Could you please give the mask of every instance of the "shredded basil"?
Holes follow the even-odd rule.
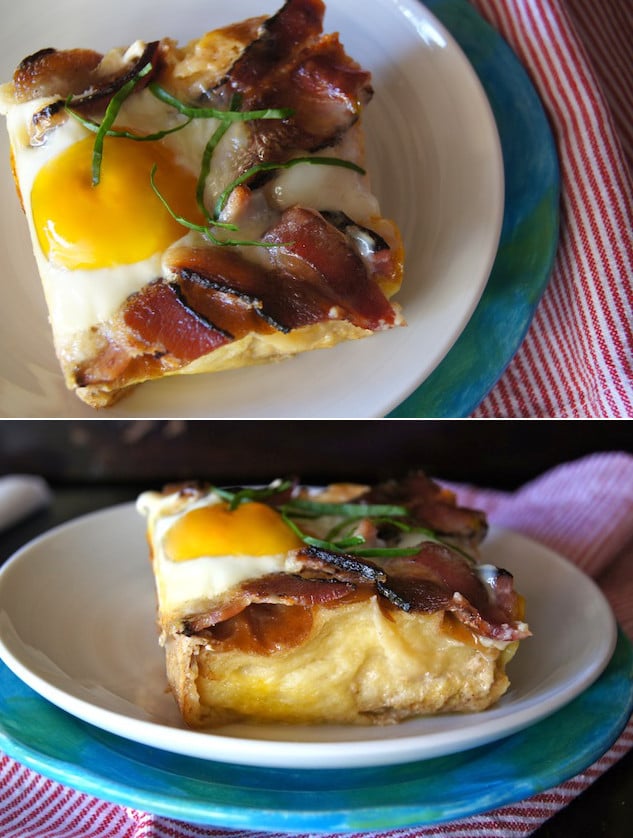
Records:
[[[382,504],[348,503],[323,503],[302,499],[293,499],[281,507],[286,515],[297,517],[308,517],[335,516],[349,518],[385,517],[390,518],[407,516],[409,513],[405,506]]]
[[[285,522],[302,541],[309,546],[337,553],[345,553],[364,558],[386,558],[403,557],[416,555],[419,551],[418,547],[397,548],[381,547],[370,548],[361,546],[366,544],[366,539],[360,535],[353,535],[340,539],[319,539],[304,533],[294,520],[284,512],[282,507],[282,516]]]
[[[351,548],[349,552],[362,558],[393,558],[414,556],[419,553],[419,547],[393,548],[386,548],[378,547],[374,548],[357,549]]]
[[[105,137],[115,121],[119,111],[124,102],[133,91],[138,81],[152,70],[151,62],[143,67],[136,75],[125,83],[116,93],[109,102],[105,112],[103,120],[96,134],[93,152],[92,171],[92,183],[96,186],[100,181],[101,167],[103,155],[103,148]]]
[[[170,215],[179,223],[188,229],[203,233],[207,233],[208,229],[206,225],[200,225],[189,221],[182,216],[178,214],[172,209],[167,201],[158,188],[155,182],[155,175],[157,170],[157,166],[155,163],[152,167],[150,174],[150,181],[152,188]]]
[[[272,108],[250,111],[231,110],[227,111],[214,108],[208,108],[186,105],[155,82],[151,82],[148,87],[151,93],[161,101],[173,107],[181,113],[194,119],[207,119],[211,118],[229,122],[250,121],[261,119],[274,119],[278,120],[287,118],[293,115],[293,109],[288,108],[272,109]]]
[[[231,490],[214,486],[212,489],[213,493],[229,504],[229,509],[232,511],[245,502],[260,502],[288,490],[293,484],[289,481],[284,481],[281,480],[272,482],[269,486],[260,488],[242,487],[236,490]]]
[[[155,181],[157,167],[155,163],[150,173],[150,183],[153,190],[171,216],[179,223],[186,228],[200,233],[213,244],[217,246],[257,246],[270,248],[280,246],[280,243],[271,243],[254,240],[220,239],[213,233],[213,227],[230,231],[238,231],[238,227],[232,223],[222,222],[209,218],[208,224],[198,224],[189,220],[178,214],[171,208],[167,200],[158,187]]]
[[[159,131],[149,134],[137,134],[133,132],[125,130],[120,130],[111,128],[106,131],[106,136],[111,137],[122,138],[142,142],[150,142],[159,140],[170,134],[176,133],[184,128],[192,122],[192,117],[185,121],[171,128]],[[65,108],[68,114],[88,130],[94,133],[98,133],[101,128],[100,124],[86,118],[71,108],[68,103],[71,97],[70,96]]]
[[[204,202],[204,193],[206,181],[210,171],[211,161],[212,156],[219,143],[230,127],[231,123],[228,121],[222,121],[218,126],[207,143],[204,150],[196,188],[196,199],[203,216],[207,218],[209,222],[213,222],[214,220],[208,211]]]

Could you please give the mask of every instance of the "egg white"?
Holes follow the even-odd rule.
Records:
[[[184,515],[196,508],[222,503],[221,499],[213,493],[191,499],[175,494],[166,496],[155,492],[145,492],[138,498],[137,505],[139,512],[148,518],[148,530],[151,534],[152,557],[160,610],[164,613],[179,614],[192,614],[209,599],[217,597],[244,581],[260,577],[273,572],[296,572],[297,564],[292,555],[287,553],[259,556],[206,556],[174,562],[166,555],[164,543],[169,529]]]
[[[7,114],[9,131],[12,138],[18,182],[36,259],[49,311],[49,319],[58,345],[73,341],[74,336],[110,319],[129,296],[163,274],[162,251],[138,262],[97,269],[69,269],[52,264],[42,251],[33,222],[31,195],[36,178],[43,167],[74,144],[92,135],[76,120],[69,118],[46,134],[41,145],[30,146],[29,128],[33,115],[53,100],[47,98],[16,104]],[[148,91],[140,91],[121,110],[119,123],[145,134],[162,130],[174,123],[175,111],[159,101]],[[205,140],[201,131],[190,131],[191,125],[181,131],[169,136],[168,146],[174,151],[176,162],[197,175]],[[106,152],[103,165],[108,165]]]

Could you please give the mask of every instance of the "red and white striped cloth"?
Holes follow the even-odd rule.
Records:
[[[542,100],[554,133],[560,159],[562,184],[560,240],[552,276],[527,335],[501,379],[474,412],[477,417],[633,417],[633,48],[633,5],[630,0],[478,0],[471,0],[473,6],[504,36],[522,62]]]
[[[491,523],[529,535],[569,558],[598,581],[611,602],[621,627],[633,638],[633,455],[617,453],[600,453],[557,467],[513,493],[462,486],[457,488],[460,502],[485,509]],[[190,838],[257,838],[265,833],[199,826],[179,822],[103,801],[62,786],[5,757],[0,760],[0,834],[5,838]],[[493,838],[523,838],[573,799],[633,747],[633,720],[610,750],[584,772],[553,789],[523,801],[459,821],[422,828],[398,829],[380,835],[398,838],[472,838],[474,834]],[[377,833],[367,832],[361,838],[379,838]]]

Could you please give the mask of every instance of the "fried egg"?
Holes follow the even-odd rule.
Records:
[[[233,510],[218,495],[211,493],[189,499],[179,493],[166,495],[147,491],[139,497],[137,505],[140,512],[148,518],[148,532],[153,533],[151,546],[161,610],[183,614],[194,611],[199,601],[218,596],[243,581],[275,572],[292,572],[297,568],[291,552],[303,546],[303,542],[284,521],[279,512],[263,503],[253,502],[244,503]]]
[[[175,213],[199,224],[203,218],[196,203],[196,184],[205,139],[197,131],[186,133],[189,126],[163,140],[143,142],[117,137],[105,137],[99,183],[92,183],[92,168],[95,134],[70,117],[46,133],[41,145],[30,145],[29,127],[34,115],[52,100],[38,99],[15,106],[8,115],[20,190],[56,338],[61,340],[109,319],[130,294],[162,275],[162,255],[167,248],[182,239],[186,231],[171,215],[151,186],[150,173],[156,165],[156,184]],[[148,135],[174,124],[174,112],[155,99],[148,91],[141,91],[121,114],[116,126]]]

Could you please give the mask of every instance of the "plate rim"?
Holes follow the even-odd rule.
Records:
[[[616,643],[617,627],[610,605],[597,584],[574,564],[547,546],[518,532],[491,526],[487,543],[510,537],[526,550],[536,549],[589,591],[610,631],[599,655],[582,662],[582,668],[555,689],[544,690],[539,706],[528,696],[523,699],[523,707],[498,719],[493,708],[487,718],[474,714],[478,724],[460,731],[462,741],[454,741],[446,731],[427,733],[412,733],[381,739],[354,739],[347,741],[291,741],[207,733],[172,727],[164,722],[133,718],[110,708],[100,706],[64,688],[63,684],[73,680],[62,669],[62,686],[51,681],[50,671],[43,675],[33,670],[33,658],[29,660],[28,645],[19,637],[11,622],[10,605],[2,604],[3,587],[11,585],[11,574],[19,574],[32,555],[69,533],[71,538],[84,528],[94,529],[99,520],[129,526],[138,515],[134,501],[129,501],[102,508],[62,523],[25,544],[4,563],[0,570],[0,657],[11,670],[33,690],[62,709],[87,723],[118,736],[184,756],[215,761],[208,752],[215,746],[225,749],[222,762],[271,768],[303,769],[317,758],[324,760],[337,759],[335,764],[319,764],[320,769],[329,770],[358,763],[361,758],[366,768],[425,760],[478,747],[532,726],[570,702],[598,678],[607,665]],[[47,656],[47,662],[57,669],[57,663]],[[232,754],[227,760],[226,747],[232,748]],[[134,736],[125,730],[134,726]],[[176,744],[169,741],[171,731]],[[139,517],[139,534],[143,525]]]
[[[540,773],[536,781],[525,777],[514,783],[505,782],[483,798],[469,799],[466,793],[459,804],[440,805],[423,801],[427,786],[419,775],[416,780],[413,798],[407,804],[390,801],[377,808],[351,809],[348,804],[327,811],[317,808],[312,811],[281,811],[272,807],[264,809],[255,805],[251,808],[214,801],[205,793],[196,798],[192,793],[170,786],[168,792],[142,788],[139,780],[125,781],[112,772],[99,774],[94,770],[103,764],[101,759],[75,765],[55,754],[43,754],[32,747],[21,745],[4,730],[0,708],[0,745],[9,756],[52,779],[119,805],[132,806],[162,816],[232,828],[264,828],[284,832],[312,829],[321,831],[353,830],[423,826],[467,816],[512,803],[538,792],[551,788],[584,770],[604,753],[616,740],[626,725],[633,708],[633,689],[628,678],[623,677],[633,665],[633,645],[619,628],[616,648],[604,674],[572,702],[544,721],[537,723],[536,728],[566,718],[576,705],[582,705],[580,713],[585,718],[596,693],[610,675],[626,680],[628,691],[625,701],[603,735],[580,753],[557,763],[539,761]],[[0,695],[7,675],[17,684],[22,696],[31,693],[36,701],[48,708],[62,721],[71,720],[72,732],[81,737],[85,732],[89,740],[94,728],[70,716],[34,693],[0,661]],[[509,751],[526,745],[524,730],[488,747],[468,751],[469,757],[496,763],[499,750]],[[120,738],[97,730],[97,737],[88,743],[102,756],[109,741]],[[313,773],[331,776],[332,772],[301,772],[294,772],[300,777]],[[186,764],[199,762],[191,757],[180,757]],[[124,753],[121,768],[128,768],[129,759]],[[439,758],[435,761],[446,771],[446,761]],[[267,769],[253,768],[256,774],[267,773]],[[145,746],[137,746],[150,754],[155,750]]]
[[[538,123],[538,143],[533,143],[547,158],[550,180],[542,185],[541,201],[545,207],[549,224],[546,245],[539,251],[540,263],[534,264],[534,245],[543,243],[543,224],[536,241],[530,238],[531,250],[530,274],[514,280],[514,297],[521,299],[523,308],[512,330],[499,326],[508,310],[498,312],[508,283],[508,271],[517,266],[512,263],[514,250],[527,236],[513,216],[517,208],[514,196],[506,195],[503,227],[496,257],[485,289],[471,318],[443,359],[418,387],[389,412],[389,418],[464,418],[470,416],[498,383],[523,342],[550,281],[559,242],[560,220],[561,173],[556,141],[543,104],[531,79],[509,44],[476,10],[467,0],[419,0],[450,30],[476,71],[493,110],[502,145],[506,186],[524,189],[517,179],[516,147],[524,148],[529,136],[516,119],[516,112],[506,119],[506,80],[490,74],[490,68],[479,52],[480,40],[493,46],[510,68],[514,85],[519,83],[522,95],[514,99],[526,112],[532,127]],[[496,344],[500,357],[491,358],[476,352],[483,340]],[[537,209],[531,208],[531,217],[535,216]],[[478,40],[469,39],[475,32]]]
[[[424,367],[419,374],[412,372],[397,393],[390,394],[370,408],[368,415],[376,418],[385,416],[414,393],[420,385],[444,359],[447,353],[466,327],[476,309],[488,282],[498,248],[504,212],[504,170],[497,125],[491,110],[489,99],[476,71],[458,41],[440,19],[427,5],[416,0],[383,0],[385,7],[389,6],[390,13],[402,14],[405,3],[409,13],[415,8],[419,9],[420,20],[427,18],[433,21],[436,30],[444,35],[451,48],[455,59],[459,61],[462,72],[468,75],[472,82],[479,90],[481,107],[487,111],[490,131],[495,141],[494,191],[491,177],[491,191],[498,193],[495,205],[494,221],[491,225],[490,247],[486,249],[487,264],[468,307],[459,313],[459,320],[451,331],[451,342],[443,348],[430,370]],[[112,418],[140,418],[145,415],[166,416],[175,415],[171,396],[149,400],[149,410],[142,404],[127,413],[124,403],[113,407]],[[6,417],[29,416],[33,413],[33,418],[57,415],[78,416],[84,415],[93,417],[93,412],[85,413],[82,406],[72,401],[73,408],[69,413],[61,403],[48,413],[32,408],[7,410]],[[287,406],[281,410],[267,409],[265,415],[269,418],[286,416],[293,419],[293,411]],[[193,414],[201,418],[208,415],[208,408],[201,403],[193,406]],[[0,381],[0,386],[4,385],[8,387],[20,386],[5,378]],[[37,386],[40,381],[34,367],[31,377]],[[261,415],[255,411],[253,418]],[[323,418],[328,418],[329,414],[323,414]],[[339,415],[334,411],[331,416]],[[53,385],[49,382],[49,390]]]

